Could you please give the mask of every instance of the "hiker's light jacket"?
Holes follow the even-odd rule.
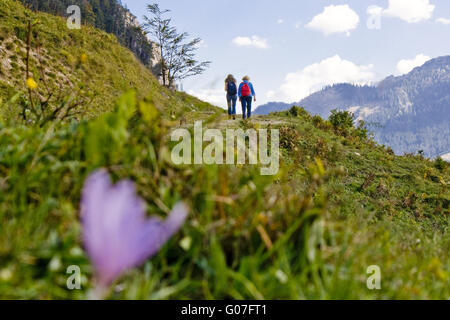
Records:
[[[256,96],[252,83],[246,80],[240,84],[238,92],[239,97],[242,97],[242,94],[241,93],[242,87],[244,83],[248,84],[248,87],[249,85],[251,91],[251,95],[252,97]]]

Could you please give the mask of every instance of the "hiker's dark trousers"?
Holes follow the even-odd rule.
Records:
[[[241,100],[242,107],[243,119],[250,118],[251,116],[252,100],[252,96],[248,96],[246,97],[242,97]]]
[[[235,95],[229,95],[227,94],[228,112],[229,115],[236,115],[236,110],[237,98],[237,94]]]

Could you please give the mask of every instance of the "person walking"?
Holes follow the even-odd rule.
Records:
[[[243,117],[244,121],[247,117],[248,120],[251,116],[252,100],[256,103],[256,96],[255,91],[253,85],[250,81],[250,80],[249,76],[245,76],[242,83],[240,84],[238,92],[239,98],[241,102],[242,106]]]
[[[226,97],[228,106],[228,115],[229,119],[233,118],[234,121],[236,118],[236,107],[238,94],[237,87],[237,82],[233,75],[229,74],[225,80],[225,90],[227,93]]]

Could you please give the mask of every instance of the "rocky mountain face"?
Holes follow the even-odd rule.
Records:
[[[347,110],[353,112],[358,120],[365,120],[378,142],[390,146],[397,154],[423,152],[428,158],[448,153],[450,149],[450,55],[431,60],[420,67],[416,68],[408,74],[397,77],[391,76],[385,79],[375,86],[357,86],[349,84],[339,84],[327,87],[321,91],[313,94],[299,102],[294,104],[276,103],[271,103],[261,106],[256,110],[256,114],[267,114],[271,112],[289,109],[293,105],[300,105],[313,114],[318,114],[325,118],[329,116],[331,110],[336,109]]]

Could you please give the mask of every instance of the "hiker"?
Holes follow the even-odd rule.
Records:
[[[233,118],[234,121],[236,119],[236,115],[237,93],[238,95],[237,86],[237,82],[233,75],[229,74],[225,80],[225,91],[227,92],[226,99],[227,97],[228,111],[228,115],[229,119]]]
[[[251,117],[252,97],[255,102],[256,102],[256,95],[252,84],[250,80],[249,76],[245,76],[242,83],[240,84],[238,92],[239,98],[240,100],[242,105],[243,117],[244,121],[247,117],[248,119]]]

